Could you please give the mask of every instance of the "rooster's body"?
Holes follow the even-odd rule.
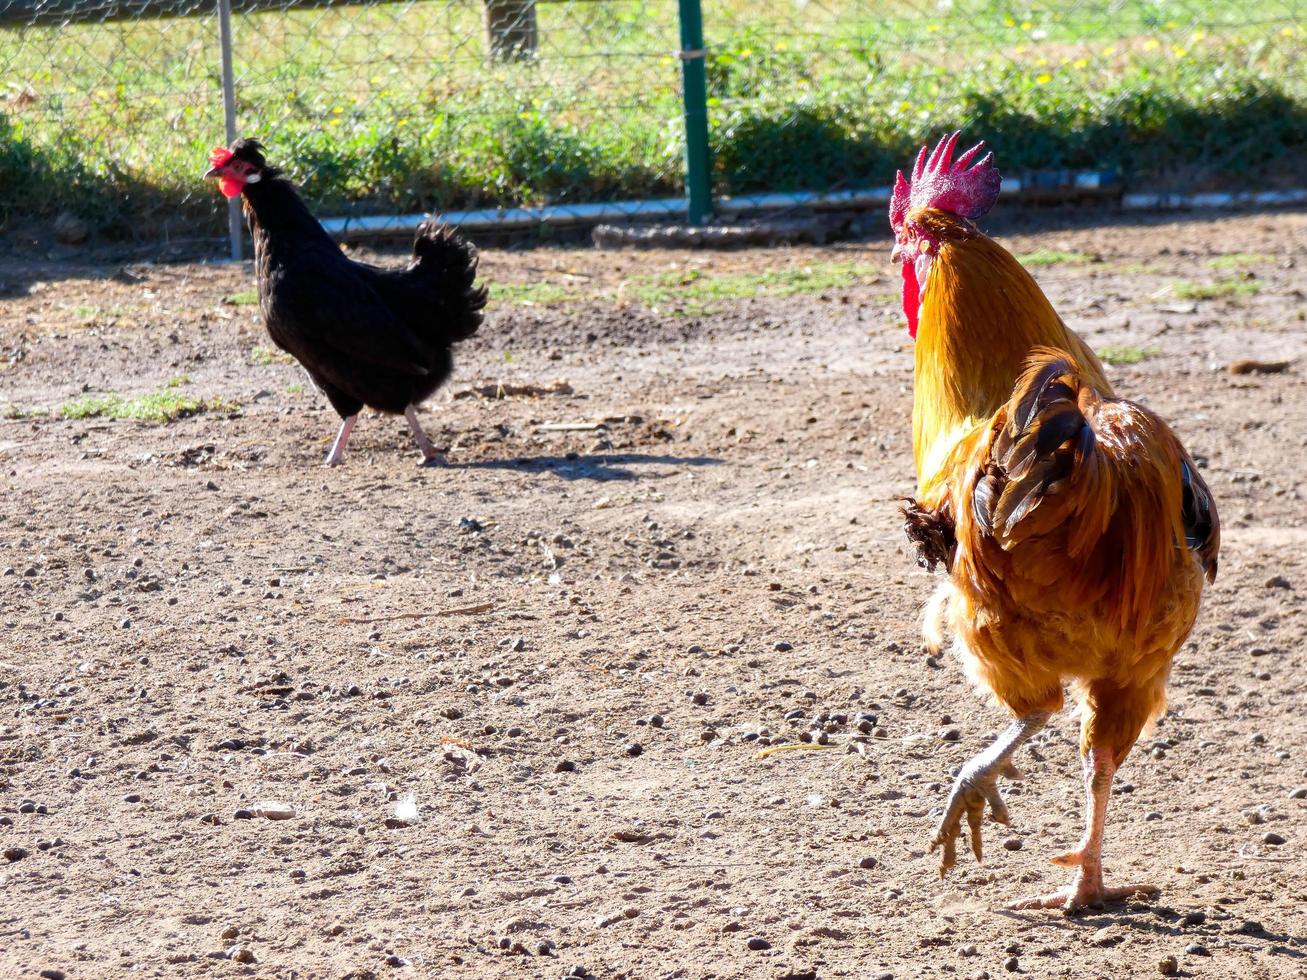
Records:
[[[1027,271],[968,220],[984,213],[997,193],[996,175],[983,188],[966,182],[990,165],[988,158],[966,172],[974,151],[951,167],[952,139],[916,170],[916,186],[895,215],[898,254],[905,256],[905,302],[917,340],[913,429],[918,496],[905,510],[908,531],[928,565],[943,564],[948,571],[927,616],[927,641],[939,645],[941,621],[949,626],[968,674],[1014,714],[1018,721],[959,775],[935,841],[943,850],[942,871],[953,866],[964,814],[979,858],[980,826],[986,804],[1006,822],[996,777],[1016,774],[1011,759],[1021,744],[1063,706],[1063,684],[1070,683],[1082,710],[1081,750],[1085,761],[1088,827],[1080,849],[1055,861],[1081,869],[1074,885],[1053,895],[1026,901],[1024,907],[1062,905],[1070,909],[1152,889],[1144,885],[1108,890],[1101,881],[1101,839],[1111,779],[1145,726],[1163,710],[1171,659],[1193,627],[1204,581],[1215,576],[1220,529],[1213,502],[1192,460],[1163,420],[1138,404],[1116,398],[1096,356],[1060,319]],[[958,211],[931,206],[930,182],[949,185]]]
[[[242,140],[229,151],[215,151],[215,172],[241,193],[254,244],[256,276],[261,310],[272,341],[299,361],[342,418],[341,431],[326,462],[339,463],[355,417],[363,407],[406,416],[427,463],[441,458],[417,422],[415,408],[448,379],[453,367],[451,346],[474,335],[481,321],[487,291],[476,287],[477,250],[452,230],[429,218],[418,228],[412,260],[403,269],[385,269],[348,259],[308,210],[292,184],[266,165],[257,142]]]

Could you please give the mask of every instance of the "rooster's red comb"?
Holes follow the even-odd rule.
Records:
[[[956,131],[941,139],[927,158],[927,146],[923,145],[915,161],[911,184],[900,170],[897,175],[889,212],[891,224],[897,233],[910,209],[930,207],[973,220],[988,212],[997,198],[1001,184],[1001,177],[993,161],[992,151],[971,165],[986,144],[982,141],[964,152],[955,162],[952,158],[961,131]]]
[[[227,163],[231,159],[233,155],[232,151],[225,147],[221,146],[216,146],[210,150],[208,159],[213,166],[221,166]]]

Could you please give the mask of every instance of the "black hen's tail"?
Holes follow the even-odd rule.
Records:
[[[414,257],[409,270],[426,278],[439,295],[444,314],[441,331],[449,342],[464,340],[475,334],[481,324],[488,297],[488,290],[475,284],[479,259],[478,249],[458,232],[430,216],[418,228],[414,245]]]

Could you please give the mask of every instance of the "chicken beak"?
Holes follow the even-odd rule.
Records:
[[[894,263],[902,262],[903,257],[903,252],[901,244],[896,241],[891,252],[890,260]]]
[[[203,175],[204,179],[214,178],[221,176],[223,172],[220,167],[214,166],[207,170]]]

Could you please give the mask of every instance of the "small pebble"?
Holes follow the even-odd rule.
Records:
[[[555,767],[555,772],[560,773],[571,772],[575,772],[577,767],[573,761],[564,759],[559,761]]]
[[[1174,955],[1169,955],[1159,960],[1157,967],[1157,972],[1164,976],[1173,976],[1177,975],[1179,971],[1178,960]]]
[[[129,793],[122,797],[123,802],[130,804],[140,803],[142,798],[139,793]]]
[[[1290,794],[1290,799],[1307,799],[1307,786],[1302,786],[1294,789]]]
[[[961,733],[959,729],[955,727],[951,727],[944,730],[940,733],[940,738],[945,741],[954,742],[960,739]]]
[[[234,811],[233,818],[239,820],[246,820],[254,818],[254,813],[249,809],[241,808]]]
[[[1019,837],[1010,837],[1004,840],[1003,845],[1004,849],[1010,851],[1018,851],[1022,849],[1023,845],[1023,839]]]
[[[793,649],[793,645],[786,641],[778,641],[773,644],[773,649],[778,652],[788,652]]]
[[[1187,913],[1181,918],[1180,923],[1183,926],[1188,926],[1201,925],[1206,921],[1207,917],[1205,912],[1199,910]]]
[[[746,944],[747,948],[752,951],[763,951],[771,948],[771,944],[766,939],[754,936],[747,939]]]
[[[1263,842],[1266,844],[1276,846],[1281,845],[1285,843],[1285,838],[1279,834],[1274,832],[1267,832],[1263,837]]]
[[[21,801],[17,811],[21,814],[31,814],[36,812],[36,803],[30,800]]]
[[[662,728],[665,723],[664,717],[659,714],[654,714],[649,717],[648,722],[649,726],[656,728]]]
[[[236,962],[247,964],[257,962],[257,958],[252,950],[246,947],[232,947],[228,952],[228,958]]]
[[[700,706],[708,704],[709,700],[709,695],[705,692],[700,691],[698,692],[694,692],[691,696],[691,700],[693,704]]]
[[[19,861],[28,856],[28,852],[25,848],[19,847],[10,847],[3,851],[4,858],[11,863]]]
[[[62,970],[51,968],[40,970],[39,976],[45,980],[65,980],[65,974]]]
[[[1288,589],[1292,588],[1291,582],[1282,575],[1274,575],[1265,582],[1265,588]]]
[[[1203,956],[1210,956],[1210,952],[1207,947],[1199,943],[1189,944],[1185,949],[1186,955]]]
[[[625,754],[630,757],[637,757],[641,755],[644,750],[640,742],[630,742],[624,748]]]
[[[1020,968],[1019,959],[1015,956],[1013,956],[1004,961],[1004,967],[1010,972],[1017,972]]]
[[[875,857],[869,856],[864,856],[858,861],[858,868],[867,870],[874,869],[879,863]]]

